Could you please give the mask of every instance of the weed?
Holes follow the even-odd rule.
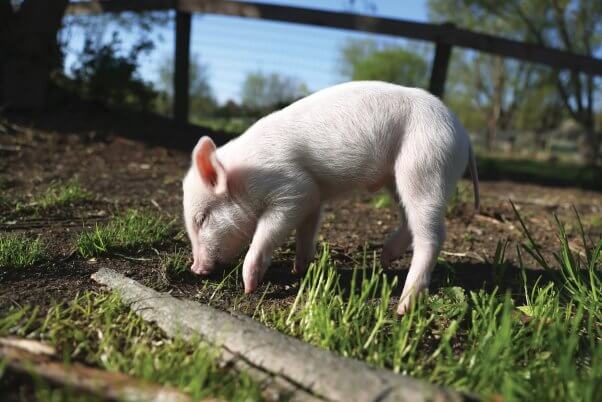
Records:
[[[449,217],[456,215],[460,212],[463,205],[466,204],[469,198],[468,198],[471,193],[463,182],[458,182],[458,183],[447,206],[446,212],[446,216]]]
[[[12,334],[40,338],[55,346],[66,362],[79,361],[111,371],[116,371],[151,381],[180,388],[195,399],[215,396],[234,401],[261,400],[259,387],[247,376],[226,371],[219,367],[216,352],[198,340],[185,341],[180,338],[170,339],[165,337],[161,330],[143,320],[122,304],[116,294],[86,292],[65,305],[58,304],[52,307],[45,316],[32,320],[27,318],[39,314],[30,308],[17,309],[0,319],[0,335]]]
[[[32,240],[23,235],[15,234],[0,234],[0,269],[19,269],[31,266],[43,260],[45,255],[45,248],[40,239]]]
[[[163,257],[161,265],[166,279],[171,280],[176,280],[184,278],[189,272],[190,262],[189,253],[182,250],[174,250],[174,252],[166,255]]]
[[[393,203],[393,200],[389,193],[385,191],[381,191],[376,195],[375,196],[372,201],[372,206],[377,209],[386,208],[390,207]]]
[[[112,221],[105,225],[96,225],[93,230],[85,231],[77,238],[76,246],[82,256],[86,258],[100,255],[114,251],[125,250],[140,247],[150,247],[159,243],[165,240],[169,237],[173,223],[154,213],[146,211],[128,210],[123,216],[115,217]]]

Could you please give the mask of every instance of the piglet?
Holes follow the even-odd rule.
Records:
[[[194,260],[191,270],[198,274],[208,274],[219,264],[229,263],[251,242],[243,264],[243,280],[246,294],[256,290],[270,263],[272,253],[295,228],[296,232],[296,256],[293,272],[302,274],[314,257],[316,237],[323,203],[357,189],[377,190],[385,187],[400,205],[400,227],[385,240],[381,258],[382,266],[387,267],[413,244],[413,256],[398,308],[399,315],[405,313],[417,294],[427,288],[445,236],[444,220],[447,203],[468,163],[473,182],[476,210],[479,206],[477,170],[469,137],[457,119],[439,99],[423,90],[374,81],[357,81],[338,85],[319,91],[259,120],[243,134],[217,149],[210,137],[201,138],[192,153],[192,165],[183,181],[183,201],[185,224],[192,246]]]

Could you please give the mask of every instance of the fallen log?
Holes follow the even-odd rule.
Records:
[[[473,401],[475,398],[419,380],[396,374],[390,371],[371,367],[363,362],[354,359],[344,358],[273,330],[247,317],[217,310],[209,306],[190,301],[177,299],[168,294],[155,291],[113,270],[103,268],[91,276],[95,281],[117,291],[132,310],[146,320],[154,322],[170,336],[180,336],[189,339],[200,335],[203,340],[220,348],[247,367],[271,375],[294,388],[306,391],[306,395],[311,395],[328,400],[345,402],[350,401]]]
[[[4,338],[0,340],[0,358],[12,372],[37,378],[46,381],[50,384],[66,387],[75,391],[93,395],[103,400],[141,402],[187,402],[191,401],[189,396],[174,388],[162,386],[135,378],[119,372],[110,372],[77,363],[67,364],[57,361],[52,347],[32,340]],[[216,399],[206,399],[205,402],[220,402]]]

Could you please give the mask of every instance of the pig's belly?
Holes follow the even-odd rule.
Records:
[[[361,191],[376,192],[383,188],[391,187],[394,182],[394,177],[392,173],[389,169],[383,169],[377,172],[373,171],[370,175],[361,175],[357,174],[343,175],[338,175],[337,177],[329,176],[326,181],[323,175],[319,178],[320,198],[324,200],[343,197],[354,192]]]

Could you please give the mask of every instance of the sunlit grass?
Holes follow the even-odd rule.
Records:
[[[260,389],[248,376],[220,368],[217,358],[217,352],[198,340],[169,339],[156,327],[146,322],[122,304],[116,294],[86,292],[67,303],[54,305],[45,316],[40,316],[38,310],[26,307],[17,309],[0,319],[0,336],[15,335],[39,338],[55,346],[66,362],[79,361],[111,371],[123,373],[154,382],[179,388],[195,399],[210,397],[218,397],[234,401],[250,401],[261,400]]]
[[[17,204],[16,208],[17,212],[22,211],[36,211],[38,212],[54,208],[64,207],[88,200],[92,199],[92,194],[83,188],[77,179],[72,179],[63,184],[59,183],[53,183],[38,197],[28,204]]]
[[[542,259],[526,228],[527,241],[521,249],[533,254],[545,269],[555,273],[556,282],[529,285],[523,275],[524,289],[522,295],[511,295],[500,290],[468,292],[458,287],[443,287],[433,295],[421,297],[410,311],[399,319],[395,314],[396,298],[391,295],[398,285],[396,278],[389,279],[374,262],[371,267],[354,271],[350,286],[343,285],[325,247],[320,259],[311,266],[291,307],[284,309],[263,308],[260,315],[263,322],[283,332],[343,355],[365,360],[370,364],[481,395],[487,398],[497,397],[506,400],[565,400],[596,401],[602,393],[602,348],[600,341],[602,336],[600,251],[602,240],[595,244],[585,240],[588,258],[584,260],[577,258],[569,247],[566,235],[559,221],[558,230],[560,245],[554,265]],[[502,242],[491,265],[501,271],[506,264],[505,253],[508,243]]]
[[[94,229],[82,232],[77,239],[76,246],[81,256],[87,258],[100,255],[111,252],[125,250],[148,247],[158,244],[165,240],[170,236],[172,229],[172,222],[157,214],[146,211],[128,210],[124,215],[113,218],[113,220],[104,225],[96,225]]]
[[[40,239],[31,239],[24,235],[6,233],[8,234],[0,234],[0,269],[6,270],[11,269],[22,269],[36,264],[44,259],[45,255],[45,248]]]
[[[164,255],[162,259],[161,265],[165,278],[169,280],[177,280],[182,279],[189,274],[190,260],[189,252],[185,252],[184,250],[173,250],[175,252]]]

